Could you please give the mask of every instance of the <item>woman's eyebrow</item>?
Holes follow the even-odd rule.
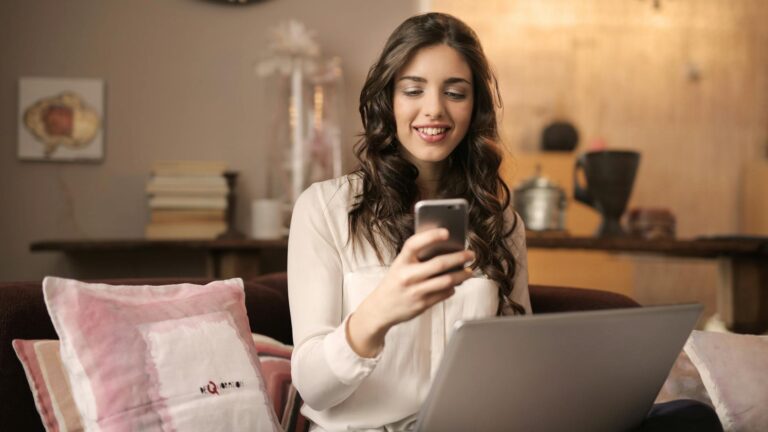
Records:
[[[404,76],[400,78],[399,77],[398,81],[408,80],[425,83],[428,81],[425,78],[416,76]]]
[[[471,85],[470,81],[466,79],[458,77],[452,77],[444,80],[444,84],[467,83],[465,84]],[[398,81],[409,80],[422,83],[426,83],[427,79],[417,76],[404,76],[400,78],[399,77]]]
[[[470,81],[466,79],[458,77],[451,77],[453,78],[449,78],[444,81],[445,85],[446,84],[465,83],[471,85]]]

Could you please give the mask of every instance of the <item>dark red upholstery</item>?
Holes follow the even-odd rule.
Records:
[[[43,427],[35,408],[33,399],[26,380],[23,369],[10,344],[13,339],[57,339],[44,303],[41,282],[23,282],[0,283],[0,431],[42,431]],[[290,318],[289,314],[286,277],[284,273],[278,273],[245,280],[246,305],[252,331],[270,336],[288,344],[292,343]],[[627,296],[602,291],[556,287],[530,286],[533,313],[614,308],[640,306]],[[183,282],[204,283],[208,280],[184,278],[186,279],[131,279],[102,281],[114,284],[149,284],[156,285]]]
[[[543,313],[592,310],[635,307],[641,306],[636,301],[622,294],[599,290],[579,288],[572,288],[538,285],[531,285],[530,290],[531,302],[533,312],[537,314]]]

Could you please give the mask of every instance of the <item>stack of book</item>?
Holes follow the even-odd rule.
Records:
[[[153,164],[151,177],[146,186],[146,191],[149,197],[150,219],[144,231],[147,239],[213,239],[227,230],[226,216],[228,187],[224,173],[227,167],[225,162],[211,161],[162,161]]]

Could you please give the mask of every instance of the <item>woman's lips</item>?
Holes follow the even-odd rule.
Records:
[[[429,143],[434,143],[442,140],[446,137],[448,132],[451,129],[447,127],[442,127],[440,128],[414,128],[418,136],[423,140]]]

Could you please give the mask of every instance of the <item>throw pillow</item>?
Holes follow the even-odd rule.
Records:
[[[206,285],[182,284],[159,286],[117,286],[87,283],[66,279],[47,277],[43,282],[45,300],[55,328],[60,338],[60,356],[73,391],[73,397],[86,430],[233,430],[278,431],[279,425],[268,400],[256,350],[252,342],[244,302],[243,284],[240,279],[212,282]]]
[[[22,340],[18,339],[13,341],[13,346],[23,366],[40,415],[47,432],[78,432],[83,430],[81,419],[73,400],[71,387],[61,364],[58,340]],[[302,402],[298,394],[290,381],[290,359],[292,347],[267,336],[253,333],[252,337],[261,363],[261,368],[269,397],[272,402],[283,430],[291,432],[308,431],[309,422],[299,412]]]
[[[764,409],[768,404],[768,340],[768,336],[758,336],[700,331],[693,331],[684,349],[698,369],[704,384],[712,400],[715,409],[726,431],[768,431],[768,411]]]
[[[262,369],[267,386],[267,390],[284,431],[297,432],[304,432],[309,430],[309,421],[299,412],[303,402],[291,381],[291,355],[293,347],[266,336],[253,333],[253,339],[262,365]]]
[[[75,405],[69,381],[60,360],[58,340],[25,340],[15,339],[12,343],[14,349],[23,366],[36,406],[46,431],[51,432],[81,432],[83,428],[80,415]]]

